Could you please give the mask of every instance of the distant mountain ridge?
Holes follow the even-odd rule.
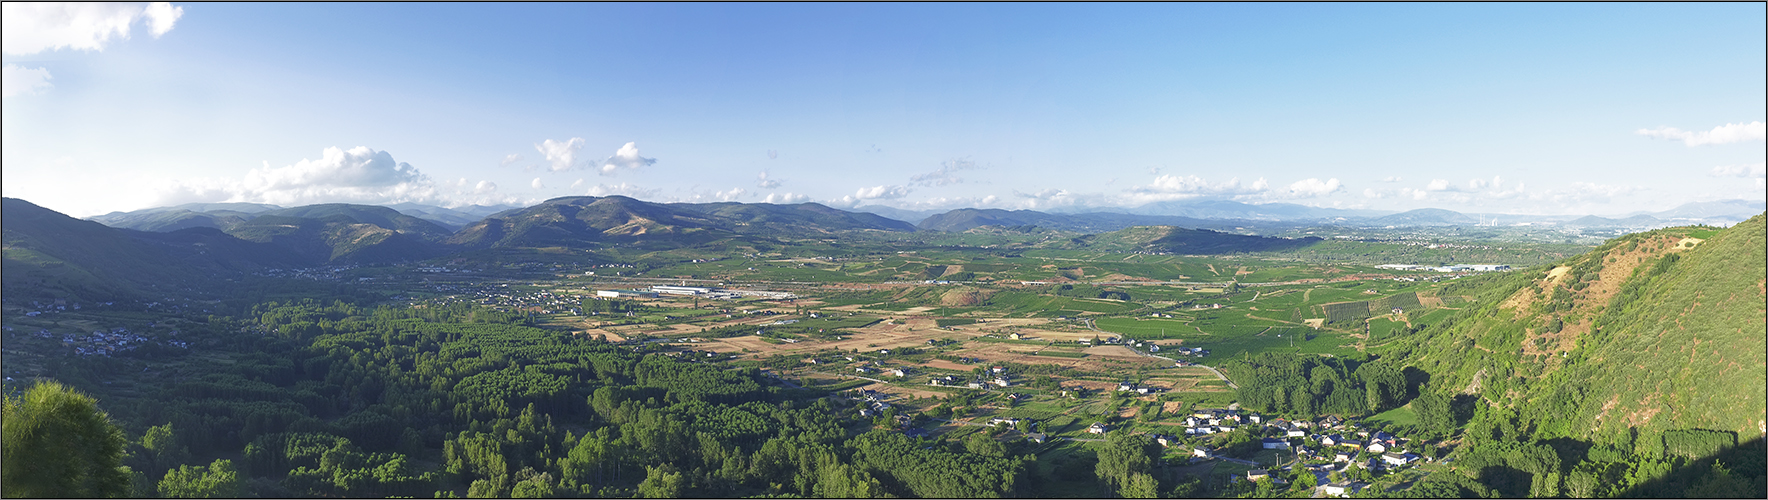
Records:
[[[448,239],[447,243],[472,248],[519,246],[563,246],[577,244],[614,244],[635,242],[641,238],[654,243],[665,241],[689,245],[737,237],[808,236],[851,230],[914,231],[914,225],[874,214],[849,212],[811,203],[793,205],[726,203],[689,204],[685,203],[660,204],[619,196],[599,197],[583,196],[550,199],[536,206],[500,212],[463,228]]]
[[[1239,229],[1244,226],[1266,229],[1315,225],[1339,225],[1355,227],[1428,227],[1435,226],[1541,224],[1578,227],[1646,229],[1686,223],[1732,225],[1768,208],[1762,201],[1734,200],[1689,203],[1661,212],[1636,212],[1611,218],[1597,215],[1547,216],[1461,212],[1432,208],[1395,212],[1353,209],[1320,208],[1286,203],[1251,204],[1226,200],[1203,199],[1151,203],[1134,208],[1066,207],[1043,211],[964,208],[942,211],[919,211],[872,205],[840,210],[814,203],[825,210],[817,224],[832,223],[829,210],[853,214],[866,222],[839,222],[827,227],[916,229],[960,232],[984,226],[1035,226],[1066,231],[1103,232],[1138,226],[1163,225],[1218,229]],[[150,231],[171,231],[191,227],[211,227],[223,229],[261,215],[312,213],[301,209],[249,203],[197,203],[93,216],[89,219],[114,227]],[[452,234],[491,217],[507,217],[531,208],[515,205],[443,207],[413,203],[402,203],[386,206],[405,215],[426,220]],[[773,207],[801,205],[750,204],[730,202],[705,204],[644,202],[706,215],[731,214],[737,222],[766,222],[745,220],[766,213],[776,214],[765,220],[780,221]],[[907,222],[907,226],[888,221]]]

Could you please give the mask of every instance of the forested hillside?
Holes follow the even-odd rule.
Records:
[[[206,470],[237,469],[248,479],[245,493],[267,496],[452,496],[497,497],[588,496],[736,496],[762,494],[844,497],[908,496],[979,497],[1014,495],[1033,482],[1021,457],[971,454],[960,445],[931,447],[896,433],[866,430],[871,424],[816,393],[766,386],[757,371],[639,352],[630,347],[525,326],[522,317],[464,305],[417,309],[361,309],[341,303],[263,304],[243,323],[219,318],[183,334],[201,350],[160,349],[117,362],[80,362],[57,371],[73,385],[88,387],[126,372],[154,370],[153,384],[133,383],[99,395],[106,410],[137,440],[126,463],[136,471],[137,493],[187,487],[170,470],[201,457],[240,456],[241,464],[219,461],[189,473],[199,479]]]
[[[1463,471],[1506,494],[1568,495],[1653,494],[1727,482],[1718,472],[1692,473],[1676,480],[1671,469],[1707,471],[1716,455],[1740,444],[1753,453],[1720,461],[1735,470],[1747,464],[1759,473],[1765,421],[1764,380],[1764,228],[1762,215],[1725,230],[1691,227],[1670,228],[1616,238],[1595,250],[1552,266],[1464,283],[1458,291],[1480,298],[1450,319],[1401,341],[1381,354],[1429,374],[1417,390],[1434,398],[1455,398],[1466,423]],[[1558,451],[1550,462],[1526,458],[1528,446],[1548,446]]]

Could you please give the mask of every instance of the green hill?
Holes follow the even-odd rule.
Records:
[[[622,196],[584,197],[556,198],[531,207],[497,213],[463,228],[447,240],[451,244],[471,248],[504,247],[589,246],[611,244],[696,245],[734,237],[798,237],[821,236],[843,231],[872,229],[894,231],[912,231],[913,227],[905,223],[870,214],[845,212],[814,204],[786,205],[726,203],[702,204],[662,204],[646,202]]]
[[[1198,255],[1287,250],[1308,246],[1320,242],[1321,238],[1311,237],[1297,239],[1233,234],[1203,229],[1191,229],[1169,226],[1138,226],[1111,232],[1083,236],[1072,239],[1069,246],[1080,248],[1123,251],[1163,252]]]
[[[1383,357],[1398,358],[1431,374],[1430,385],[1478,397],[1492,407],[1508,409],[1534,429],[1534,439],[1568,438],[1601,441],[1637,430],[1639,453],[1655,453],[1664,432],[1677,429],[1706,429],[1734,432],[1740,440],[1762,436],[1768,428],[1768,402],[1764,401],[1765,323],[1764,217],[1759,215],[1728,229],[1677,227],[1623,236],[1585,254],[1548,266],[1459,284],[1458,294],[1481,296],[1475,305],[1403,342]]]
[[[318,204],[263,212],[261,216],[283,216],[316,219],[323,219],[334,216],[341,216],[347,218],[354,223],[367,224],[405,234],[427,241],[439,241],[448,237],[452,232],[441,225],[431,221],[408,215],[388,207],[368,205],[342,204]]]
[[[156,244],[131,237],[131,233],[90,221],[79,220],[19,199],[6,198],[1,213],[4,238],[3,288],[8,299],[62,298],[99,301],[132,297],[150,289],[188,286],[206,274],[202,267],[193,266],[177,257],[174,245]]]

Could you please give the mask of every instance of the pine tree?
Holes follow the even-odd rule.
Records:
[[[6,497],[122,497],[130,494],[130,473],[120,464],[127,441],[123,434],[97,406],[94,399],[56,382],[38,382],[19,398],[6,397],[0,414],[3,424],[0,464],[0,478]]]

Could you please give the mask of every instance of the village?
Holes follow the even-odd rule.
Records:
[[[1406,438],[1332,415],[1303,418],[1272,417],[1242,410],[1234,403],[1225,408],[1199,408],[1155,422],[1135,422],[1106,418],[1081,427],[1071,423],[1054,429],[1048,421],[995,415],[934,417],[924,413],[910,414],[906,404],[892,404],[892,393],[871,389],[857,389],[833,396],[856,403],[858,415],[912,437],[939,436],[967,426],[987,428],[1002,439],[1022,439],[1038,445],[1060,441],[1101,442],[1103,436],[1121,427],[1134,427],[1133,433],[1147,436],[1164,449],[1163,456],[1171,463],[1195,466],[1220,461],[1250,468],[1232,477],[1232,481],[1271,481],[1284,486],[1299,467],[1313,473],[1316,496],[1347,497],[1372,484],[1364,480],[1435,461],[1433,457],[1411,451],[1411,442]],[[987,370],[990,376],[964,383],[970,389],[1013,386],[1013,375],[1005,368],[996,366]],[[1161,390],[1126,382],[1117,387],[1118,392],[1142,395],[1155,394]],[[1141,424],[1172,424],[1183,429],[1169,433],[1145,432]],[[1003,398],[1008,406],[1034,399],[1034,395],[1004,392]],[[950,375],[933,377],[928,384],[955,388],[960,380]],[[1229,434],[1243,430],[1255,439],[1256,443],[1232,443]],[[889,374],[899,377],[909,376],[909,370],[895,367]],[[1270,451],[1271,462],[1258,461],[1260,451]]]

